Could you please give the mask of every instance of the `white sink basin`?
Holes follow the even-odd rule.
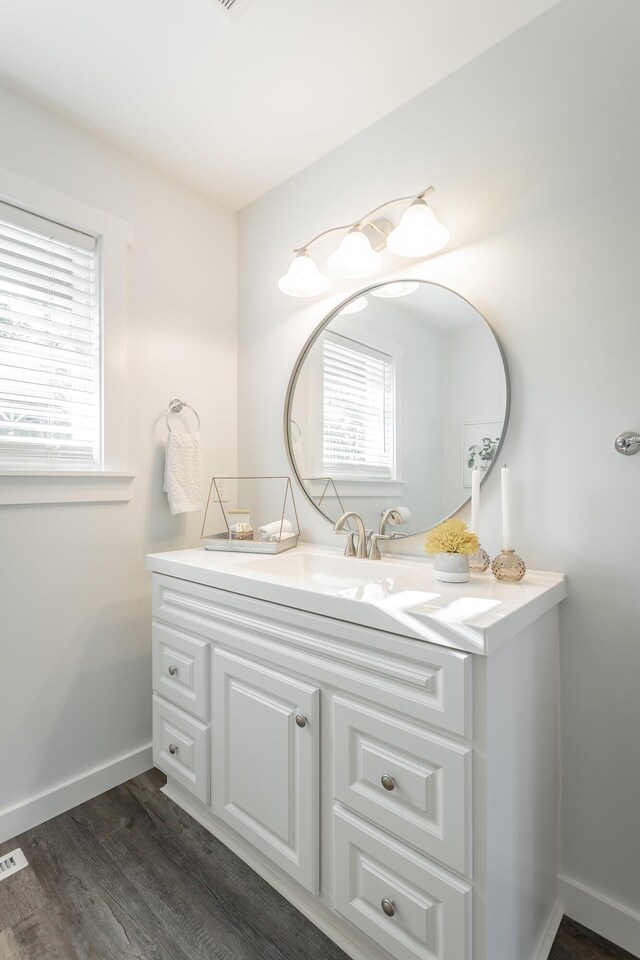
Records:
[[[378,586],[381,596],[387,596],[401,589],[425,589],[427,583],[431,582],[431,567],[416,568],[404,565],[400,562],[371,561],[335,555],[315,554],[294,550],[274,557],[264,557],[243,562],[242,570],[245,575],[284,581],[291,581],[308,586],[319,587],[324,592],[338,596],[353,595],[353,591],[359,588]]]

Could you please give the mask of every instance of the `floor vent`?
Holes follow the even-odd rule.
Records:
[[[254,0],[215,0],[215,5],[220,11],[226,15],[226,19],[230,21],[235,21],[244,13],[246,9]]]
[[[16,849],[7,855],[0,857],[0,882],[28,865],[28,863],[21,849]]]

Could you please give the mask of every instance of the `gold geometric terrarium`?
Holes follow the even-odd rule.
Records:
[[[226,477],[214,476],[211,481],[202,527],[201,538],[205,549],[211,550],[265,554],[278,554],[296,546],[300,535],[299,521],[291,482],[288,476],[260,476]]]

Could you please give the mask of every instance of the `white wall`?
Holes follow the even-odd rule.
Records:
[[[444,436],[451,439],[443,450],[442,466],[445,515],[455,509],[470,495],[470,489],[463,484],[463,455],[462,436],[464,424],[505,420],[506,394],[503,366],[494,339],[484,325],[473,324],[454,331],[446,338],[447,350],[445,384],[443,403]],[[494,436],[501,436],[502,430],[498,429]]]
[[[282,434],[282,409],[290,369],[307,335],[338,298],[338,286],[323,301],[301,302],[280,295],[275,283],[290,261],[291,251],[323,228],[355,218],[385,199],[436,185],[433,207],[451,230],[452,242],[445,254],[401,271],[448,284],[475,304],[494,327],[505,348],[513,381],[511,422],[503,452],[517,486],[517,545],[531,567],[567,570],[570,597],[562,613],[562,676],[564,873],[637,911],[640,907],[640,757],[639,636],[640,456],[628,460],[613,452],[613,439],[620,430],[640,427],[638,375],[640,332],[637,299],[640,143],[637,130],[639,5],[633,0],[566,0],[548,13],[245,209],[240,216],[239,384],[240,464],[243,470],[266,473],[287,470]],[[499,548],[497,473],[487,481],[482,537],[491,552]],[[331,544],[334,534],[298,493],[305,535]],[[421,550],[419,539],[402,546]]]
[[[0,166],[132,222],[136,240],[130,252],[128,287],[130,468],[138,474],[131,503],[0,507],[0,657],[3,678],[0,708],[0,811],[151,742],[150,582],[143,568],[144,552],[198,544],[201,518],[197,515],[171,518],[161,486],[164,415],[170,398],[180,396],[197,408],[202,420],[204,473],[235,471],[236,461],[235,215],[134,161],[12,93],[0,87]]]

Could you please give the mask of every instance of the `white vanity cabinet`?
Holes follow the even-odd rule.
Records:
[[[521,615],[516,634],[490,654],[475,654],[452,641],[450,629],[428,628],[429,641],[260,599],[248,578],[242,592],[216,586],[215,560],[207,558],[200,573],[195,550],[147,558],[153,575],[154,762],[167,774],[166,793],[243,858],[354,958],[366,960],[544,960],[555,921],[557,604],[559,591],[543,612]]]

